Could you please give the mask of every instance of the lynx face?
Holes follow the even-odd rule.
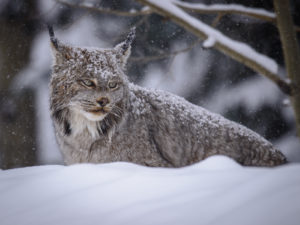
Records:
[[[73,47],[60,43],[54,36],[53,31],[49,30],[52,45],[54,60],[53,67],[53,71],[50,84],[50,107],[53,117],[58,123],[63,125],[64,134],[68,135],[78,132],[86,127],[94,134],[96,129],[99,134],[104,134],[122,119],[127,102],[128,88],[128,81],[124,72],[127,60],[130,54],[131,43],[136,31],[132,29],[126,40],[115,47],[110,49],[94,49]],[[78,128],[79,120],[81,128]]]
[[[80,79],[76,80],[75,87],[78,91],[70,100],[71,109],[76,111],[80,113],[88,119],[94,121],[98,121],[103,119],[106,115],[112,111],[112,109],[118,110],[123,98],[124,94],[124,82],[118,77],[114,77],[108,80],[102,79],[98,76],[97,78],[88,78],[84,77]]]
[[[81,55],[80,61],[76,60],[72,64],[77,66],[70,66],[70,73],[76,76],[71,76],[73,80],[70,90],[74,90],[69,102],[70,109],[83,115],[87,119],[93,121],[98,121],[102,120],[110,113],[114,113],[116,114],[122,110],[121,106],[125,104],[122,101],[127,90],[127,80],[118,62],[114,51],[87,51],[80,49]]]
[[[124,104],[122,100],[126,94],[128,82],[126,77],[123,72],[123,64],[118,58],[118,53],[115,49],[109,50],[91,50],[79,48],[65,48],[64,53],[68,55],[64,61],[58,59],[55,66],[55,74],[52,78],[52,83],[56,92],[60,92],[61,100],[65,99],[65,104],[70,110],[83,115],[87,119],[93,121],[102,121],[109,113],[113,113],[117,114],[123,108],[119,108]]]
[[[130,53],[130,45],[134,37],[134,30],[132,30],[125,41],[121,43],[114,48],[110,49],[93,49],[73,47],[60,43],[55,37],[51,38],[54,58],[53,73],[51,81],[51,86],[53,89],[51,95],[51,109],[58,110],[65,108],[82,115],[87,119],[91,121],[101,121],[110,113],[114,114],[118,117],[123,108],[126,103],[122,101],[128,90],[128,82],[124,72],[125,65]]]

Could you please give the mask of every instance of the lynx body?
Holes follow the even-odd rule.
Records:
[[[182,167],[202,160],[212,155],[218,154],[227,155],[243,165],[254,166],[273,166],[282,164],[286,162],[286,158],[267,141],[252,131],[244,127],[190,103],[182,98],[166,92],[146,89],[130,83],[124,73],[127,60],[130,54],[131,43],[134,37],[134,30],[132,30],[125,41],[111,49],[93,49],[73,47],[60,43],[50,29],[54,60],[50,88],[51,95],[50,100],[51,115],[53,120],[58,143],[66,164],[81,163],[101,163],[119,161],[125,161],[153,167]]]

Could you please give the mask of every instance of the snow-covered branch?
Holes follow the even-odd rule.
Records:
[[[289,84],[283,80],[278,76],[278,66],[276,62],[272,59],[256,51],[248,45],[244,43],[233,40],[224,35],[220,32],[197,19],[193,17],[174,4],[173,0],[136,0],[149,7],[159,14],[170,19],[177,24],[183,27],[198,37],[205,40],[204,45],[206,47],[213,47],[217,49],[227,55],[240,62],[276,83],[283,92],[287,94],[291,94],[291,89]]]
[[[176,0],[172,0],[173,3],[177,6],[185,10],[191,10],[192,12],[207,13],[228,14],[239,14],[249,16],[263,20],[270,22],[275,22],[276,17],[275,13],[262,9],[246,7],[241,5],[235,4],[219,4],[207,5],[199,3],[189,3]]]
[[[123,16],[127,17],[138,16],[147,15],[153,12],[152,11],[147,7],[145,7],[142,9],[138,11],[133,9],[127,12],[125,11],[114,10],[101,7],[95,5],[89,2],[84,2],[76,4],[69,1],[63,0],[57,0],[55,1],[66,6],[74,8],[78,8],[96,12],[100,13],[116,15],[117,16]]]

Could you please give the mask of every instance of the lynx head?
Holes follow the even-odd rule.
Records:
[[[52,116],[60,122],[67,123],[71,121],[64,121],[65,116],[67,118],[69,114],[79,114],[88,121],[94,121],[98,122],[99,128],[102,132],[114,123],[116,123],[122,115],[126,106],[128,91],[128,81],[124,72],[127,60],[130,54],[131,44],[135,35],[135,29],[132,28],[125,41],[110,49],[85,48],[77,47],[72,47],[62,43],[54,37],[53,29],[49,27],[50,40],[54,58],[53,69],[50,86],[51,97],[50,98],[50,107],[52,112]],[[72,124],[67,124],[65,130],[72,128]]]

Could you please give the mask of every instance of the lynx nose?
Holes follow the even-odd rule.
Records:
[[[103,98],[99,98],[97,101],[98,104],[102,107],[107,106],[105,105],[109,104],[109,99],[106,97],[101,97]]]

